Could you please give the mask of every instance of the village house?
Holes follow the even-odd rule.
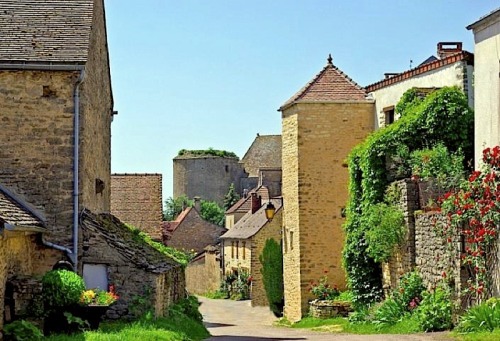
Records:
[[[466,94],[470,107],[474,106],[473,76],[474,68],[474,55],[462,49],[462,42],[441,42],[437,44],[437,56],[432,55],[420,64],[412,69],[398,73],[386,73],[384,79],[375,83],[365,87],[366,92],[375,100],[375,128],[377,129],[393,122],[399,117],[395,110],[395,106],[407,90],[411,88],[418,88],[421,92],[426,93],[445,86],[456,86]]]
[[[225,212],[225,225],[227,229],[231,229],[238,221],[250,211],[252,210],[252,205],[255,198],[259,198],[264,202],[269,200],[270,196],[269,191],[267,187],[262,185],[249,191],[244,191],[243,196]]]
[[[122,221],[141,230],[151,236],[152,240],[162,242],[162,233],[161,229],[163,217],[162,194],[162,174],[111,174],[111,213]]]
[[[261,272],[262,267],[259,258],[263,251],[267,239],[273,239],[280,243],[281,239],[282,213],[283,202],[280,198],[276,198],[264,200],[258,195],[258,191],[252,191],[250,196],[251,208],[240,220],[221,237],[223,241],[223,271],[226,276],[232,274],[238,275],[242,272],[246,272],[252,279],[250,296],[252,306],[268,306],[269,304],[266,295]],[[268,203],[272,203],[275,209],[274,217],[270,222],[265,213]]]
[[[116,275],[111,273],[124,258],[120,257],[95,258],[94,248],[101,248],[103,243],[82,245],[93,236],[82,232],[80,216],[84,209],[97,214],[110,211],[110,193],[111,123],[114,115],[106,31],[104,0],[84,0],[76,2],[59,0],[47,1],[20,0],[0,2],[0,120],[2,127],[0,134],[0,180],[2,203],[0,207],[0,255],[0,280],[0,328],[11,313],[11,306],[18,306],[14,299],[19,296],[13,288],[23,288],[34,295],[40,290],[40,275],[64,262],[66,267],[76,271],[89,281],[114,284],[119,295],[126,297],[132,295],[126,282],[112,282]],[[174,290],[162,285],[161,275],[148,262],[148,258],[138,266],[142,275],[151,274],[159,278],[152,290],[154,294],[151,303],[156,304],[154,299],[169,296],[159,294],[163,290]],[[125,257],[128,251],[117,247],[116,252]],[[171,286],[184,286],[180,277],[180,282],[169,282]],[[181,268],[180,264],[168,264],[174,268]],[[4,313],[4,306],[9,306],[9,314]],[[116,315],[127,312],[125,307],[121,312],[115,311]],[[117,221],[109,227],[121,226]]]
[[[209,245],[216,246],[219,242],[219,237],[226,232],[226,228],[217,225],[204,220],[201,216],[201,203],[199,197],[194,197],[194,207],[185,208],[174,221],[167,222],[163,222],[163,243],[168,246],[181,250],[185,252],[197,254],[203,251]]]

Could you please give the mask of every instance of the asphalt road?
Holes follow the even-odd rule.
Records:
[[[274,340],[319,340],[317,341],[329,340],[338,341],[342,340],[351,341],[400,341],[440,340],[442,341],[451,339],[446,338],[446,333],[415,334],[407,335],[359,335],[322,332],[318,332],[307,330],[273,326],[273,322],[277,320],[267,307],[251,307],[250,301],[216,300],[199,297],[201,303],[200,310],[203,316],[205,325],[213,337],[206,340],[224,341],[228,340],[241,341]]]

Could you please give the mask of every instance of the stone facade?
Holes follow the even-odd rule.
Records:
[[[224,275],[228,275],[236,272],[245,271],[250,273],[251,263],[251,257],[250,259],[252,243],[251,240],[229,239],[224,239],[223,247],[224,259]]]
[[[148,234],[155,240],[162,241],[161,227],[162,221],[162,174],[112,174],[111,179],[111,213],[116,216],[122,221],[135,227]]]
[[[186,289],[191,294],[201,295],[219,290],[220,288],[222,276],[220,253],[218,247],[207,247],[204,252],[195,257],[188,265],[185,271],[186,275]]]
[[[241,193],[240,182],[240,178],[246,177],[242,166],[237,158],[210,156],[178,156],[173,159],[173,193],[174,199],[185,194],[189,199],[198,196],[203,200],[214,201],[222,206],[224,197],[227,193],[231,184],[234,184],[236,193]]]
[[[299,320],[308,309],[308,301],[314,297],[308,292],[308,284],[319,279],[326,269],[329,273],[329,282],[343,288],[345,284],[345,274],[341,264],[341,252],[343,247],[344,235],[342,227],[344,220],[341,213],[347,200],[348,171],[343,165],[344,161],[352,148],[363,140],[373,129],[373,102],[300,103],[283,111],[283,195],[286,206],[284,221],[284,263],[285,285],[285,315],[292,321]]]

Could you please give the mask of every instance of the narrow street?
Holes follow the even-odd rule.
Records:
[[[370,335],[336,334],[299,329],[273,326],[273,322],[277,320],[267,307],[251,307],[249,301],[217,300],[199,297],[201,303],[200,310],[203,316],[204,323],[212,337],[206,340],[225,341],[233,340],[239,341],[274,340],[313,340],[324,341],[328,340],[365,341],[392,341],[401,340],[405,341],[436,340],[450,340],[442,333],[402,335]]]

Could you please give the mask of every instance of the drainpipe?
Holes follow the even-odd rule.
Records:
[[[79,214],[78,216],[79,208],[79,130],[80,98],[80,86],[84,79],[85,73],[83,68],[75,84],[74,97],[74,150],[73,189],[73,252],[70,256],[72,260],[75,272],[78,272],[78,240]]]
[[[79,89],[84,77],[84,65],[78,64],[63,64],[41,63],[0,63],[0,70],[10,70],[14,71],[18,70],[45,71],[80,71],[80,75],[75,84],[74,93],[74,147],[73,180],[74,184],[73,189],[73,250],[68,248],[45,240],[42,234],[42,245],[65,252],[72,261],[74,267],[74,271],[78,272],[78,226],[79,218],[78,211],[79,203],[78,199],[79,193],[79,187],[78,185],[79,175],[79,116],[80,110],[79,106],[80,100],[80,94]]]

